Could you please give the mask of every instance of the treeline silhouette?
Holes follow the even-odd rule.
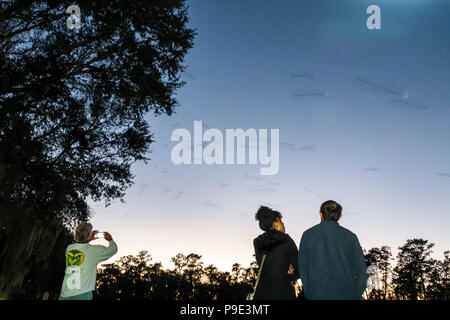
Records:
[[[375,265],[379,268],[380,278],[380,286],[367,294],[368,299],[375,299],[416,300],[448,300],[450,297],[450,251],[444,251],[444,260],[438,260],[431,258],[432,250],[434,244],[422,239],[408,239],[405,244],[399,247],[395,267],[392,267],[391,262],[393,259],[390,247],[386,246],[379,248],[373,248],[365,253],[366,265]]]
[[[201,256],[193,253],[188,255],[178,254],[170,260],[174,263],[174,269],[164,269],[160,262],[152,263],[151,255],[146,251],[141,251],[138,255],[121,257],[117,262],[105,265],[98,274],[96,299],[168,299],[173,300],[206,299],[245,299],[246,295],[252,291],[257,272],[257,265],[255,261],[246,268],[237,263],[233,264],[231,272],[219,271],[214,265],[204,266],[201,260]],[[411,239],[399,248],[395,267],[390,263],[394,260],[390,247],[373,248],[364,253],[367,265],[376,265],[379,269],[379,279],[378,288],[366,292],[364,298],[368,299],[391,300],[417,300],[450,299],[450,251],[445,251],[443,260],[436,260],[430,257],[434,244],[422,239]],[[297,284],[298,299],[303,299],[302,288]]]
[[[165,269],[160,262],[152,263],[150,254],[146,251],[142,251],[135,256],[129,256],[121,257],[117,262],[105,265],[98,273],[96,299],[106,300],[139,299],[191,300],[196,299],[206,300],[235,299],[244,299],[249,292],[251,292],[257,270],[256,262],[252,263],[250,267],[244,268],[237,263],[233,264],[231,272],[219,271],[214,265],[204,266],[201,260],[201,256],[193,253],[188,255],[178,254],[170,260],[174,263],[174,269]]]
[[[94,300],[206,300],[245,299],[246,295],[252,291],[258,268],[255,260],[247,268],[237,263],[233,263],[231,271],[219,271],[215,265],[205,266],[200,255],[193,253],[186,255],[180,253],[171,259],[174,268],[164,268],[161,262],[154,262],[149,251],[142,251],[135,255],[123,256],[113,263],[101,265],[98,271],[96,292],[94,294]],[[448,300],[450,296],[450,251],[446,251],[442,260],[437,260],[431,257],[434,244],[422,239],[411,239],[398,248],[398,254],[394,260],[389,246],[376,247],[364,252],[367,266],[376,265],[379,270],[379,278],[378,287],[364,293],[363,299],[378,300]],[[28,274],[21,289],[10,295],[9,299],[57,299],[64,275],[64,245],[58,245],[59,254],[52,253],[51,259],[44,267],[40,264],[31,268],[32,272]],[[301,283],[296,283],[296,289],[299,301],[304,299]]]

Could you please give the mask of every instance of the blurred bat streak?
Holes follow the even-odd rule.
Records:
[[[378,84],[372,81],[369,81],[361,77],[355,77],[355,79],[369,86],[371,86],[392,94],[402,97],[407,97],[407,93],[403,94],[396,90],[388,88],[384,86]]]
[[[190,73],[186,71],[181,72],[184,73],[187,77],[188,75],[188,78],[192,79],[190,80],[195,80],[195,76]]]
[[[314,74],[307,72],[298,72],[297,73],[293,73],[289,76],[293,79],[300,78],[305,78],[314,79]]]
[[[316,151],[316,146],[312,144],[308,145],[302,146],[296,146],[295,150],[304,151],[314,151],[312,152]]]
[[[144,190],[150,186],[150,183],[141,183],[139,195],[140,198],[142,195]]]
[[[308,93],[294,93],[293,96],[296,97],[304,97],[321,96],[328,96],[331,94],[327,92],[310,92]]]
[[[406,105],[419,109],[425,110],[429,110],[431,109],[430,107],[421,105],[400,99],[392,99],[392,102],[400,104]]]
[[[290,150],[297,151],[310,151],[315,152],[316,150],[316,146],[313,144],[302,146],[301,146],[297,144],[289,143],[280,141],[279,143],[281,146]]]
[[[162,187],[161,189],[163,193],[168,193],[172,191],[174,189],[166,187]]]
[[[213,203],[209,201],[207,201],[203,203],[205,204],[203,205],[219,209],[223,209],[223,206]]]
[[[308,188],[303,189],[308,192],[313,194],[319,198],[323,198],[323,196],[321,194],[317,193],[314,191]]]
[[[450,178],[450,173],[435,173],[435,175],[442,176],[443,177]]]
[[[184,191],[180,191],[174,196],[174,199],[182,198],[181,197],[184,193]]]
[[[294,144],[281,141],[279,141],[279,143],[281,146],[288,147],[294,149],[296,145]]]
[[[366,168],[365,171],[366,172],[380,172],[383,170],[373,167],[368,167],[370,168]]]
[[[244,177],[251,180],[255,180],[259,181],[262,179],[259,177],[252,176],[248,174],[245,174]]]
[[[249,191],[254,192],[268,192],[272,193],[277,192],[277,190],[273,188],[263,187],[251,187],[250,186]]]

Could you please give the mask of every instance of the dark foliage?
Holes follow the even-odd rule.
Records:
[[[121,257],[116,263],[106,265],[99,271],[97,285],[96,299],[105,300],[155,299],[160,300],[188,300],[245,299],[246,295],[251,292],[256,277],[257,267],[255,262],[248,268],[244,268],[237,264],[233,264],[231,272],[222,272],[212,265],[204,267],[200,256],[196,254],[183,255],[179,254],[172,258],[174,269],[164,269],[160,263],[151,263],[152,257],[145,251],[141,251],[138,255]]]
[[[81,11],[81,28],[70,30],[66,25],[66,8],[74,3],[68,1],[0,1],[0,256],[0,289],[10,294],[22,286],[22,281],[33,268],[32,264],[49,259],[50,252],[44,249],[53,247],[65,224],[70,227],[91,215],[86,201],[90,198],[96,201],[105,200],[107,205],[112,199],[121,198],[132,183],[131,165],[137,161],[145,161],[153,138],[145,118],[146,113],[171,115],[177,103],[174,97],[176,90],[184,84],[180,79],[185,54],[192,47],[195,31],[187,27],[188,17],[184,0],[146,1],[77,1]],[[30,252],[41,251],[40,260],[32,261]]]
[[[434,244],[422,239],[410,239],[403,246],[399,247],[399,252],[397,258],[397,264],[394,270],[394,275],[393,282],[395,286],[394,292],[397,299],[406,300],[450,299],[449,256],[450,252],[446,251],[444,255],[445,257],[444,261],[437,261],[430,258]]]
[[[257,272],[257,265],[254,260],[248,269],[234,263],[231,272],[222,272],[212,265],[204,267],[200,256],[195,254],[184,255],[178,253],[172,260],[175,269],[164,269],[160,263],[151,263],[152,258],[147,251],[142,251],[136,256],[128,256],[120,258],[117,262],[106,265],[100,270],[98,275],[96,299],[105,300],[141,299],[180,300],[244,299],[248,293],[252,292]],[[392,259],[391,249],[387,246],[370,249],[366,255],[366,264],[378,266],[380,273],[380,287],[372,290],[367,289],[363,296],[364,299],[377,300],[435,299],[444,300],[450,300],[450,252],[445,252],[443,261],[437,261],[428,257],[429,250],[434,245],[423,239],[412,239],[400,248],[397,257],[397,265],[393,268],[391,264]],[[302,287],[297,285],[296,289],[299,299],[304,299]]]
[[[440,261],[430,258],[434,244],[422,239],[408,239],[404,245],[398,248],[399,250],[395,267],[391,266],[390,261],[393,260],[390,247],[386,246],[370,249],[365,256],[367,265],[376,265],[379,269],[379,278],[380,282],[378,287],[370,291],[366,290],[366,297],[369,299],[386,300],[390,299],[403,300],[450,300],[450,251],[444,252],[444,260]]]

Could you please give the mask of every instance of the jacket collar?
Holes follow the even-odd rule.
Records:
[[[339,225],[338,221],[332,220],[327,220],[323,219],[325,220],[321,220],[320,224],[335,224]]]

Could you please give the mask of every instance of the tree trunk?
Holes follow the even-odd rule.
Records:
[[[33,266],[39,265],[39,269],[46,270],[49,264],[48,258],[51,254],[59,234],[63,230],[62,225],[59,229],[55,224],[45,223],[34,218],[34,220],[31,208],[20,213],[7,207],[7,210],[2,210],[2,216],[7,223],[6,228],[6,233],[0,241],[0,289],[3,293],[3,299],[9,296],[14,296],[22,286],[25,278],[29,273]]]

